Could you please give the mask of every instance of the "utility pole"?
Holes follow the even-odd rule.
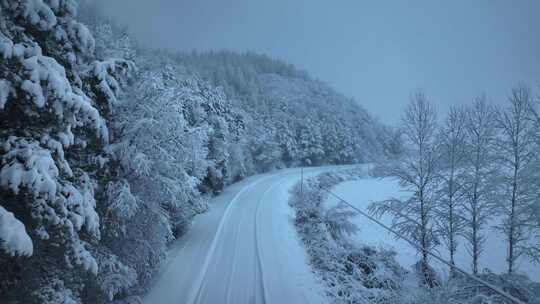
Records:
[[[304,176],[303,172],[304,168],[302,166],[301,168],[301,186],[300,193],[302,203],[303,201],[303,174]]]
[[[194,177],[195,175],[195,143],[195,139],[193,135],[191,137],[191,171],[192,171],[191,173]]]

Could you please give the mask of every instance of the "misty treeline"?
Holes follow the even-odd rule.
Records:
[[[507,255],[507,273],[511,275],[518,273],[518,259],[529,259],[534,262],[540,262],[540,152],[540,122],[538,97],[527,87],[520,85],[510,91],[506,103],[496,107],[484,96],[478,97],[467,106],[453,106],[444,117],[438,120],[435,108],[421,91],[414,94],[402,117],[401,132],[406,153],[399,160],[380,164],[377,169],[379,175],[398,177],[401,186],[411,195],[405,199],[396,198],[371,204],[370,209],[376,215],[389,214],[393,217],[392,227],[417,245],[420,261],[417,265],[426,285],[433,286],[439,283],[430,265],[430,251],[440,244],[445,247],[449,258],[451,275],[455,275],[455,256],[459,245],[463,245],[471,256],[473,273],[478,275],[486,238],[493,233],[500,233],[505,238]]]
[[[15,301],[22,303],[140,303],[139,298],[164,260],[168,244],[186,232],[194,215],[206,210],[208,197],[218,192],[226,185],[251,174],[288,166],[351,163],[386,157],[393,158],[402,152],[398,134],[373,119],[357,104],[289,65],[260,55],[227,53],[183,54],[141,48],[119,25],[97,14],[93,6],[69,0],[0,0],[0,302]]]

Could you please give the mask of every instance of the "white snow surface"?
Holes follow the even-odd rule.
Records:
[[[389,178],[382,179],[366,177],[362,179],[341,183],[332,190],[337,195],[359,208],[366,211],[369,204],[374,201],[381,201],[392,197],[401,198],[408,196],[407,192],[403,191],[396,180]],[[419,259],[414,248],[404,241],[396,238],[381,227],[359,214],[352,220],[361,230],[351,238],[354,242],[387,248],[393,248],[397,253],[397,260],[403,267],[410,268]],[[503,235],[491,230],[484,231],[487,238],[484,251],[481,255],[479,269],[488,269],[495,273],[504,273],[506,269],[506,245]],[[534,281],[540,282],[540,265],[532,263],[521,257],[517,262],[518,273],[525,273]],[[461,239],[456,256],[457,266],[470,272],[472,260],[467,251]],[[446,275],[448,267],[437,261],[432,260],[432,264],[441,274]],[[448,261],[449,257],[444,246],[440,245],[435,253]],[[324,205],[330,207],[338,203],[335,197],[329,197]],[[381,221],[387,225],[391,224],[391,216],[383,216]]]
[[[226,188],[222,194],[212,199],[209,211],[197,217],[188,233],[178,240],[169,253],[169,257],[155,283],[144,299],[144,303],[152,304],[181,303],[327,303],[322,286],[308,264],[308,258],[304,248],[297,236],[293,223],[294,211],[288,206],[289,190],[300,178],[301,170],[296,168],[276,171],[271,173],[254,176]],[[307,177],[330,170],[335,167],[305,169],[303,174]]]
[[[33,252],[33,246],[32,241],[26,231],[24,224],[14,217],[13,213],[9,212],[0,205],[0,249],[2,249],[10,255],[25,255],[30,256]]]

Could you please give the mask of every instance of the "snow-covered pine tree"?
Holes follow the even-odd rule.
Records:
[[[280,151],[276,152],[276,155],[279,155],[280,159],[275,161],[278,163],[282,162],[287,166],[294,165],[294,162],[299,158],[297,157],[298,151],[298,145],[296,141],[295,132],[294,133],[295,127],[292,122],[285,117],[277,118],[275,125],[274,124],[275,130],[276,142],[279,146]]]
[[[324,145],[323,138],[321,132],[321,128],[317,122],[308,118],[305,123],[305,125],[298,130],[298,140],[300,153],[300,160],[303,165],[318,165],[322,163],[325,156],[324,153]]]
[[[143,70],[127,96],[119,104],[115,118],[114,128],[118,137],[109,149],[113,160],[119,164],[119,176],[125,178],[109,186],[109,198],[119,197],[124,203],[109,205],[112,212],[106,218],[113,225],[108,225],[107,237],[114,241],[110,247],[122,260],[129,261],[129,265],[137,272],[139,286],[147,283],[153,272],[163,259],[169,241],[173,239],[173,231],[186,223],[187,219],[179,216],[184,212],[188,212],[189,204],[197,202],[198,196],[195,180],[187,175],[186,170],[185,156],[191,154],[191,149],[184,145],[188,138],[186,121],[182,101],[187,97],[182,95],[181,84],[175,79],[172,67],[167,67],[161,71],[153,70],[143,66]]]
[[[200,75],[214,85],[222,87],[233,108],[240,109],[252,119],[246,119],[246,129],[256,136],[246,135],[254,140],[250,144],[253,159],[258,158],[264,161],[258,169],[255,161],[254,167],[259,170],[266,170],[271,167],[307,163],[316,164],[324,162],[343,163],[369,161],[399,150],[398,146],[390,148],[394,134],[373,118],[354,101],[339,94],[320,81],[310,79],[305,72],[295,69],[292,65],[260,55],[251,53],[241,54],[225,51],[202,53],[182,53],[175,56],[176,60],[189,71]],[[273,144],[256,139],[261,134],[278,142],[278,152]],[[271,153],[261,153],[269,148]],[[272,159],[280,154],[281,159]]]
[[[119,164],[119,177],[126,179],[110,185],[110,198],[118,197],[128,203],[109,205],[135,207],[117,210],[104,218],[113,225],[107,225],[107,236],[115,240],[109,248],[138,273],[138,287],[143,287],[163,260],[168,243],[176,236],[182,235],[189,226],[194,215],[205,210],[203,192],[217,191],[231,181],[229,172],[241,172],[245,159],[241,158],[242,117],[231,110],[221,90],[213,88],[196,77],[183,74],[179,65],[164,58],[158,59],[152,53],[138,57],[140,72],[128,95],[120,102],[115,115],[114,131],[118,135],[109,150],[113,160]],[[239,165],[230,162],[232,152],[240,160]]]
[[[283,165],[282,160],[282,150],[276,138],[278,136],[276,128],[272,126],[266,128],[260,125],[250,130],[250,151],[258,170],[263,171],[267,171],[279,168]]]
[[[2,287],[11,286],[7,297],[14,296],[27,302],[51,303],[78,302],[87,276],[95,276],[98,271],[98,264],[92,250],[93,245],[100,237],[99,222],[94,195],[96,183],[92,172],[87,172],[88,156],[107,144],[109,135],[104,115],[118,88],[113,72],[120,72],[115,63],[92,62],[94,41],[87,28],[75,20],[77,4],[71,0],[52,1],[32,0],[9,1],[3,0],[0,4],[0,79],[1,86],[0,101],[0,201],[3,209],[7,210],[23,223],[33,243],[33,250],[18,250],[33,256],[24,259],[1,256],[1,264],[11,266],[2,273],[0,280]]]

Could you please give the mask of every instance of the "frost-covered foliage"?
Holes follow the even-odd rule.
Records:
[[[11,255],[32,255],[33,251],[33,245],[31,240],[26,231],[24,224],[14,217],[13,213],[7,211],[2,207],[0,205],[0,248]]]
[[[80,299],[74,295],[72,291],[65,286],[63,280],[56,278],[49,278],[47,284],[31,293],[36,297],[37,303],[52,304],[75,304],[80,303]]]
[[[401,186],[413,191],[415,197],[425,196],[428,203],[415,210],[412,202],[393,199],[373,204],[371,209],[377,213],[390,213],[393,217],[393,227],[413,241],[418,246],[430,249],[430,244],[423,245],[416,236],[400,228],[400,222],[416,233],[423,230],[426,223],[436,221],[437,226],[426,230],[427,240],[444,239],[449,250],[450,262],[453,266],[453,253],[456,249],[456,242],[464,241],[472,261],[472,272],[500,287],[526,303],[533,303],[538,295],[538,287],[526,278],[517,276],[519,262],[527,259],[535,263],[540,262],[538,214],[540,207],[540,159],[537,152],[540,147],[539,134],[540,130],[538,105],[533,99],[530,89],[522,85],[512,89],[506,106],[498,108],[489,104],[484,96],[475,99],[473,104],[464,108],[450,110],[442,126],[437,125],[431,106],[427,105],[413,116],[406,112],[406,119],[403,123],[403,133],[408,139],[405,143],[406,156],[400,160],[378,165],[375,173],[382,176],[390,176],[399,179]],[[430,290],[420,291],[419,296],[424,298],[412,298],[419,302],[465,303],[469,301],[481,303],[501,303],[500,295],[461,278],[454,271],[449,282],[440,281]],[[489,228],[503,235],[506,242],[506,256],[507,275],[480,274],[479,268]],[[421,142],[430,143],[431,155],[421,152]],[[428,130],[421,135],[419,131],[411,140],[410,130]],[[432,140],[435,129],[439,134],[437,141]],[[407,159],[416,161],[404,167]],[[513,284],[513,279],[520,283]]]
[[[441,180],[441,185],[438,191],[439,197],[438,209],[435,216],[435,220],[441,237],[445,244],[449,254],[451,267],[452,272],[455,265],[455,256],[459,242],[459,236],[463,234],[465,223],[462,206],[465,186],[462,180],[465,173],[463,168],[467,158],[466,141],[466,132],[467,116],[464,108],[458,108],[454,107],[450,109],[446,119],[438,134],[437,144],[439,148],[439,152],[442,163],[440,173],[437,174]]]
[[[525,303],[536,304],[540,303],[540,283],[532,281],[525,276],[512,274],[513,275],[504,274],[500,275],[491,273],[487,271],[478,275],[481,279],[499,288],[512,296]],[[483,285],[466,278],[460,277],[451,283],[455,288],[453,293],[449,295],[449,299],[452,299],[454,303],[462,303],[460,302],[476,303],[474,301],[482,303],[511,303],[509,300],[496,293],[492,290]],[[480,299],[485,302],[479,301]]]
[[[537,151],[540,147],[535,139],[536,132],[534,122],[531,116],[531,108],[533,104],[533,98],[529,89],[525,87],[517,87],[511,91],[508,108],[498,110],[496,117],[496,126],[499,132],[496,143],[498,171],[496,194],[495,198],[498,213],[503,216],[503,222],[495,227],[502,233],[508,241],[508,253],[507,262],[509,274],[514,274],[518,257],[526,256],[536,262],[540,262],[540,251],[537,236],[540,232],[540,227],[536,225],[536,221],[531,212],[539,203],[537,195],[540,189],[539,158]]]
[[[410,304],[515,304],[513,302],[481,284],[468,278],[464,277],[460,275],[456,275],[450,280],[439,286],[430,289],[424,288],[413,288],[401,294],[391,303]],[[483,280],[504,291],[524,303],[535,304],[540,303],[540,284],[532,281],[523,276],[517,275],[499,275],[486,272],[477,275]]]
[[[369,208],[371,212],[377,216],[389,213],[392,217],[392,228],[400,234],[406,237],[414,243],[421,258],[420,268],[423,274],[423,282],[430,286],[436,285],[436,280],[431,275],[429,264],[429,251],[433,249],[438,241],[435,225],[435,216],[437,212],[438,194],[441,180],[439,172],[440,165],[438,155],[436,138],[437,126],[436,112],[423,93],[419,91],[413,95],[402,119],[403,131],[408,153],[401,159],[390,167],[388,173],[397,178],[403,188],[413,194],[407,199],[392,198],[385,201],[372,203]]]
[[[236,142],[230,133],[237,129],[233,115],[222,92],[209,86],[196,78],[181,75],[174,65],[152,65],[149,59],[146,64],[131,87],[130,93],[116,109],[114,128],[117,132],[117,140],[109,146],[110,161],[118,164],[118,175],[125,178],[108,185],[107,195],[110,199],[108,235],[115,240],[113,249],[137,270],[140,285],[147,283],[154,271],[160,265],[169,242],[186,231],[194,215],[206,210],[204,192],[218,191],[231,180],[232,165],[229,161],[231,150]]]
[[[322,205],[329,193],[323,189],[329,189],[342,182],[361,177],[362,173],[351,171],[326,173],[307,180],[301,188],[298,183],[293,189],[290,203],[296,212],[295,224],[300,237],[307,249],[312,267],[324,283],[326,292],[333,303],[432,304],[514,304],[487,287],[457,272],[442,279],[430,266],[431,277],[437,277],[437,284],[430,287],[425,285],[422,281],[424,271],[421,260],[416,264],[414,272],[408,272],[394,261],[395,252],[372,247],[350,244],[345,236],[347,231],[356,231],[355,226],[350,224],[351,210],[339,203],[333,207]],[[525,303],[538,304],[540,297],[540,284],[520,275],[493,274],[485,270],[479,277]],[[345,233],[335,233],[340,230]]]
[[[179,54],[176,59],[185,66],[188,71],[193,71],[213,84],[222,87],[232,102],[250,116],[246,123],[251,153],[256,164],[263,170],[267,169],[300,164],[311,165],[330,163],[342,164],[377,159],[382,156],[393,157],[400,154],[400,144],[395,141],[395,132],[374,119],[356,102],[343,96],[321,82],[310,79],[305,72],[297,70],[294,66],[253,53],[239,54],[224,51],[220,52]]]
[[[167,52],[157,51],[144,51],[135,54],[134,59],[139,70],[125,97],[116,104],[112,127],[115,137],[101,161],[103,166],[114,169],[106,191],[108,203],[102,219],[106,224],[103,238],[110,239],[110,249],[127,265],[137,272],[137,283],[127,294],[137,293],[150,282],[153,274],[164,259],[167,246],[174,238],[180,236],[188,229],[194,215],[206,210],[205,195],[218,192],[226,185],[253,173],[301,163],[348,162],[358,160],[358,153],[372,149],[383,154],[387,153],[379,143],[395,135],[374,121],[358,106],[340,97],[328,88],[301,75],[292,73],[297,78],[284,80],[277,75],[252,75],[258,79],[245,79],[264,85],[275,81],[265,94],[272,97],[260,97],[261,103],[247,104],[226,88],[217,88],[193,74],[192,63]],[[362,142],[355,150],[347,146],[362,137],[350,132],[339,152],[348,154],[327,159],[329,146],[323,142],[328,139],[337,144],[337,139],[325,138],[324,132],[340,132],[346,125],[335,126],[331,131],[319,124],[320,135],[310,124],[320,117],[308,117],[331,101],[334,105],[345,102],[340,111],[354,113],[348,122],[357,125],[359,134],[368,131],[358,121],[373,125],[373,143]],[[337,235],[353,232],[355,228],[343,224],[342,219],[348,216],[346,211],[336,209],[324,214],[333,233]],[[102,48],[105,54],[115,54],[115,38],[98,40],[109,45]],[[279,99],[284,100],[281,114],[269,107],[269,103]],[[99,24],[91,27],[105,29],[106,35],[115,35],[113,28]],[[333,105],[326,106],[333,112],[327,121],[338,121]],[[299,92],[303,92],[303,100],[291,99]],[[278,90],[289,97],[270,96]],[[283,64],[275,61],[273,69]],[[249,58],[237,57],[249,63]],[[381,141],[376,136],[384,136]],[[318,147],[312,146],[316,140]]]
[[[111,301],[120,293],[125,291],[129,288],[137,283],[137,274],[134,269],[122,263],[116,255],[101,253],[97,253],[100,267],[100,274],[97,279],[97,284],[100,290],[105,296],[107,300]],[[98,301],[94,300],[92,301],[96,302]]]
[[[479,272],[479,260],[484,247],[486,237],[484,232],[489,223],[488,220],[493,216],[492,199],[492,193],[495,186],[492,178],[496,175],[498,165],[495,161],[496,154],[493,149],[495,137],[494,119],[495,113],[493,107],[487,103],[485,97],[480,97],[475,100],[474,104],[467,109],[466,130],[465,147],[466,145],[466,157],[463,169],[464,174],[459,182],[463,185],[463,206],[462,210],[464,222],[464,232],[463,236],[472,257],[472,269],[475,274]]]
[[[351,209],[347,209],[342,205],[338,205],[329,209],[322,205],[328,195],[324,189],[330,189],[341,182],[358,178],[362,176],[363,172],[355,169],[325,173],[306,180],[302,186],[298,184],[293,188],[290,204],[295,210],[295,225],[301,239],[305,245],[310,259],[310,263],[325,285],[327,294],[333,303],[392,303],[400,289],[406,272],[397,263],[394,258],[394,252],[367,246],[354,245],[346,239],[345,234],[356,233],[358,229],[349,221],[353,214]]]
[[[100,220],[94,195],[98,182],[95,171],[90,164],[90,156],[95,155],[109,142],[109,131],[106,117],[110,109],[107,105],[114,101],[119,91],[119,79],[127,73],[129,64],[121,60],[114,63],[93,60],[94,40],[87,27],[76,21],[77,3],[72,0],[21,0],[15,1],[1,0],[0,5],[0,137],[0,198],[2,214],[2,246],[5,251],[0,257],[0,264],[11,266],[0,274],[0,290],[9,292],[1,298],[16,297],[28,303],[78,303],[84,286],[85,277],[95,277],[99,272],[98,261],[93,253],[96,243],[101,239]],[[33,256],[19,259],[17,254]],[[55,276],[63,279],[55,281]]]

